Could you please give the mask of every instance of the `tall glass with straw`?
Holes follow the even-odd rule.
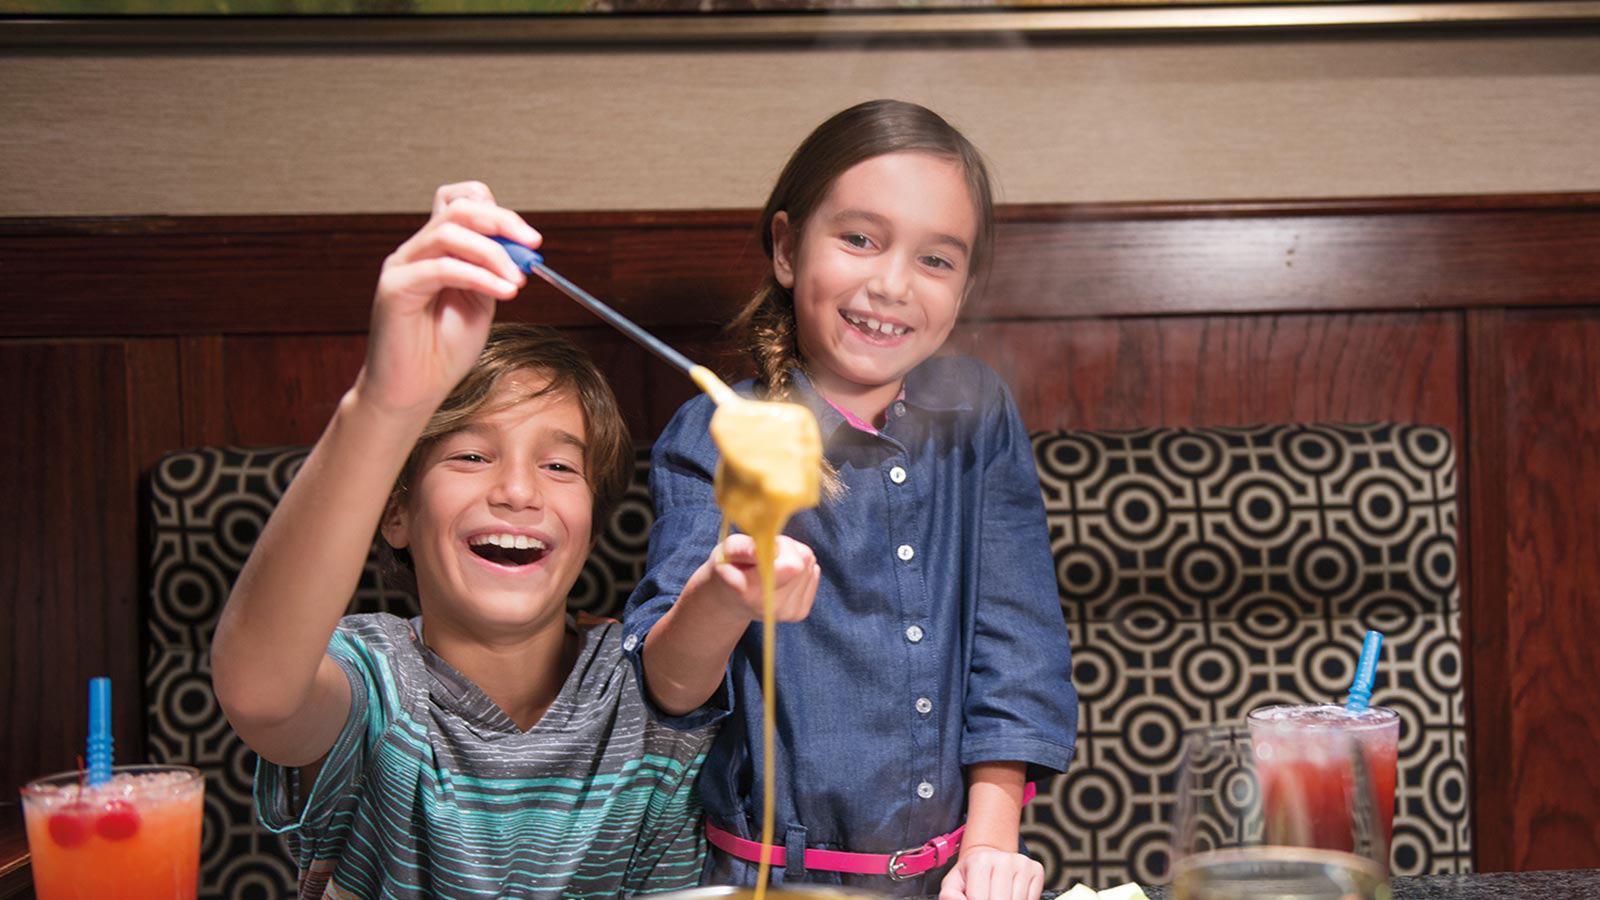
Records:
[[[108,678],[94,678],[90,684],[86,767],[34,780],[23,787],[22,796],[36,897],[40,900],[81,900],[116,897],[120,900],[187,900],[196,896],[203,807],[203,777],[193,767],[146,765],[114,766],[111,730],[111,684]]]
[[[1188,735],[1178,776],[1178,797],[1173,816],[1172,897],[1179,900],[1380,900],[1388,895],[1388,839],[1392,821],[1399,717],[1395,711],[1369,706],[1382,635],[1368,631],[1346,705],[1281,705],[1252,710],[1244,725],[1207,729]]]

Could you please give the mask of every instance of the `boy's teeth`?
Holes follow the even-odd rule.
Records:
[[[544,543],[536,539],[523,535],[500,534],[474,536],[468,543],[473,546],[491,545],[507,549],[545,549]]]

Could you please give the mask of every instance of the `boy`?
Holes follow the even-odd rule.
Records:
[[[491,324],[495,303],[515,296],[525,280],[490,233],[538,246],[540,236],[477,182],[440,187],[429,222],[385,260],[374,302],[368,351],[362,370],[265,527],[223,611],[212,648],[215,692],[236,731],[261,757],[256,786],[258,813],[270,829],[289,833],[300,870],[300,897],[613,896],[696,885],[705,854],[694,784],[717,712],[706,709],[666,725],[651,719],[613,624],[579,629],[566,616],[565,600],[592,546],[594,530],[625,487],[631,462],[630,439],[609,387],[587,358],[548,328]],[[375,528],[416,582],[422,615],[408,622],[386,614],[340,618],[358,580]]]

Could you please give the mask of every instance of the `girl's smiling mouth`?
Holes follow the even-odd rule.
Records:
[[[517,568],[539,562],[549,551],[548,545],[540,539],[524,534],[500,533],[487,533],[471,536],[467,542],[469,549],[477,556],[489,562],[502,567]]]
[[[871,316],[841,310],[840,315],[848,323],[863,334],[871,338],[879,339],[898,337],[903,335],[911,330],[907,325],[885,321]]]

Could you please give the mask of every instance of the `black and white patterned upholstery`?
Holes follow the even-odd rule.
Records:
[[[1393,855],[1397,874],[1460,871],[1470,865],[1456,545],[1455,457],[1450,435],[1439,428],[1383,424],[1040,433],[1033,438],[1081,701],[1077,757],[1070,772],[1043,790],[1025,814],[1024,834],[1057,885],[1164,881],[1175,773],[1184,731],[1206,725],[1241,723],[1247,710],[1271,702],[1342,702],[1368,628],[1386,634],[1373,703],[1397,709],[1402,719]]]
[[[1191,726],[1234,719],[1263,702],[1334,699],[1348,683],[1366,627],[1388,635],[1375,702],[1399,709],[1404,716],[1395,836],[1397,872],[1464,870],[1469,858],[1456,573],[1454,452],[1447,432],[1421,426],[1377,425],[1038,433],[1034,441],[1081,700],[1078,758],[1069,774],[1044,785],[1026,813],[1024,829],[1029,848],[1045,862],[1049,886],[1164,881],[1167,821],[1181,732]],[[147,691],[150,759],[197,764],[209,777],[200,891],[203,897],[272,898],[292,895],[293,870],[277,838],[255,825],[250,800],[255,758],[227,727],[210,689],[208,646],[222,603],[274,503],[308,452],[304,447],[260,450],[204,448],[167,454],[151,472]],[[569,600],[573,609],[614,616],[642,573],[650,523],[647,450],[641,448],[630,490],[606,527]],[[411,614],[414,600],[384,583],[371,558],[350,609]]]
[[[256,825],[251,797],[255,757],[230,729],[210,688],[209,644],[228,591],[276,502],[310,450],[305,447],[266,449],[204,448],[172,452],[161,459],[149,477],[150,548],[146,677],[148,748],[150,761],[187,763],[201,768],[208,776],[199,896],[235,900],[273,900],[294,895],[295,873],[278,837]],[[642,573],[652,515],[647,489],[648,447],[639,450],[633,482],[603,531],[569,599],[570,609],[615,617]],[[374,553],[368,560],[349,611],[415,615],[415,598],[384,582]]]

